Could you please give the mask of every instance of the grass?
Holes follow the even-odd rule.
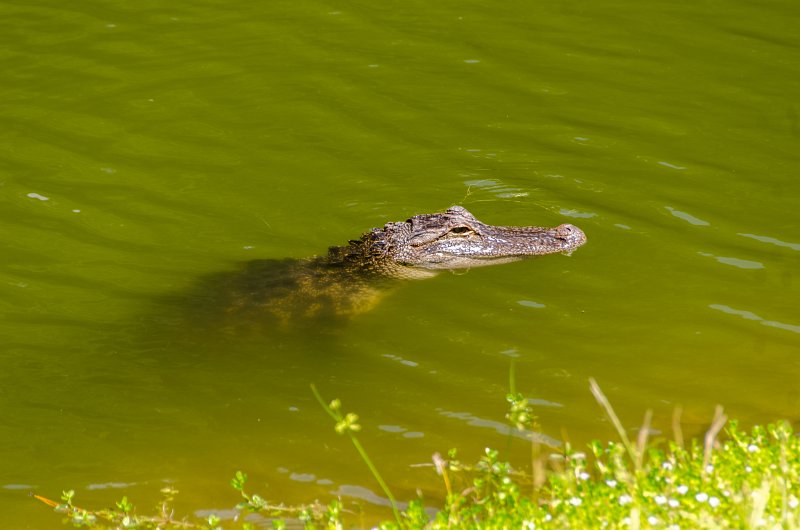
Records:
[[[434,467],[442,482],[444,499],[434,506],[423,498],[413,499],[402,510],[356,435],[360,428],[356,414],[342,412],[339,400],[327,403],[312,386],[316,398],[335,422],[335,431],[350,438],[357,452],[392,505],[394,518],[377,526],[384,529],[417,528],[437,529],[454,528],[520,529],[547,528],[662,528],[673,529],[718,528],[800,528],[800,441],[787,421],[741,431],[735,421],[728,423],[720,408],[704,439],[684,443],[676,416],[674,441],[659,443],[649,440],[649,412],[635,441],[629,438],[599,386],[592,379],[590,389],[616,427],[620,440],[606,443],[593,442],[580,452],[566,444],[558,453],[543,450],[531,439],[531,462],[519,468],[501,460],[498,451],[488,448],[476,463],[468,465],[458,461],[454,450],[446,457],[433,455]],[[87,510],[74,504],[74,491],[64,492],[60,503],[36,496],[64,515],[64,522],[78,527],[183,529],[254,528],[250,522],[221,520],[213,515],[204,520],[176,519],[169,508],[175,490],[163,490],[164,498],[152,515],[142,515],[125,497],[111,509]],[[230,483],[243,499],[236,508],[243,513],[257,513],[270,520],[275,528],[285,528],[287,522],[311,528],[346,528],[357,522],[338,499],[326,505],[284,506],[247,491],[247,476],[239,471]],[[514,392],[512,376],[512,391],[507,397],[510,406],[507,418],[511,424],[532,434],[536,424],[527,399]],[[723,441],[719,435],[727,422]]]

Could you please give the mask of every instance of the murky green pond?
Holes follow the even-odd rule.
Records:
[[[614,435],[588,391],[588,377],[596,377],[631,430],[651,407],[657,428],[667,437],[673,408],[683,405],[686,431],[699,433],[718,403],[747,423],[800,417],[800,203],[800,9],[795,2],[507,2],[158,2],[7,0],[1,3],[0,74],[0,356],[0,505],[5,523],[16,528],[58,525],[58,518],[27,495],[31,491],[52,497],[71,487],[88,506],[104,506],[126,493],[147,507],[167,482],[181,491],[179,510],[229,510],[238,500],[226,483],[236,469],[246,470],[259,493],[290,503],[340,496],[380,504],[379,490],[345,438],[338,437],[308,388],[313,383],[362,417],[364,443],[400,498],[412,498],[419,483],[439,489],[428,463],[432,453],[457,447],[470,460],[485,446],[506,447],[505,398],[512,361],[519,390],[532,398],[546,439],[579,441]],[[312,256],[382,224],[455,205],[464,205],[485,222],[504,225],[576,223],[588,234],[588,244],[568,257],[559,255],[408,283],[371,311],[333,328],[232,333],[229,326],[190,316],[210,303],[197,283],[214,274],[238,270],[246,260]]]

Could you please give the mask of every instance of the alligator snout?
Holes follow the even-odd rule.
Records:
[[[586,237],[583,231],[577,227],[571,224],[562,224],[555,228],[555,236],[559,239],[563,240],[569,243],[571,247],[575,248],[586,242]]]

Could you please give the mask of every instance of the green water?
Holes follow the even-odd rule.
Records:
[[[487,445],[506,447],[504,398],[513,359],[518,389],[533,399],[545,439],[612,437],[612,430],[588,392],[588,377],[597,379],[632,430],[649,407],[655,411],[654,427],[668,437],[672,409],[682,404],[687,433],[701,433],[716,404],[748,423],[800,417],[800,338],[800,217],[798,211],[800,152],[800,10],[794,2],[435,2],[64,2],[7,0],[1,4],[0,73],[0,355],[0,509],[8,526],[57,527],[60,519],[28,496],[30,490],[52,498],[73,487],[84,504],[103,507],[126,493],[147,507],[165,482],[181,490],[178,511],[229,510],[238,500],[226,483],[236,469],[248,471],[255,489],[270,499],[297,502],[341,496],[375,502],[378,489],[346,440],[337,436],[308,389],[311,382],[362,417],[362,440],[400,499],[413,498],[418,484],[441,490],[429,467],[431,453],[458,446],[469,461]],[[571,221],[587,232],[588,244],[569,257],[553,256],[407,284],[370,311],[335,330],[235,335],[176,315],[204,303],[196,282],[210,274],[236,270],[244,260],[310,256],[384,223],[446,208],[461,203],[487,223],[553,225]]]

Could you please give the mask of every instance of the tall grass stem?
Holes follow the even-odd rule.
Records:
[[[400,528],[404,527],[397,502],[383,478],[363,447],[351,429],[347,429],[346,432],[357,451],[390,502],[394,516]],[[311,387],[312,392],[322,407],[337,423],[341,422],[345,419],[340,412],[330,407],[321,396],[313,383]]]

